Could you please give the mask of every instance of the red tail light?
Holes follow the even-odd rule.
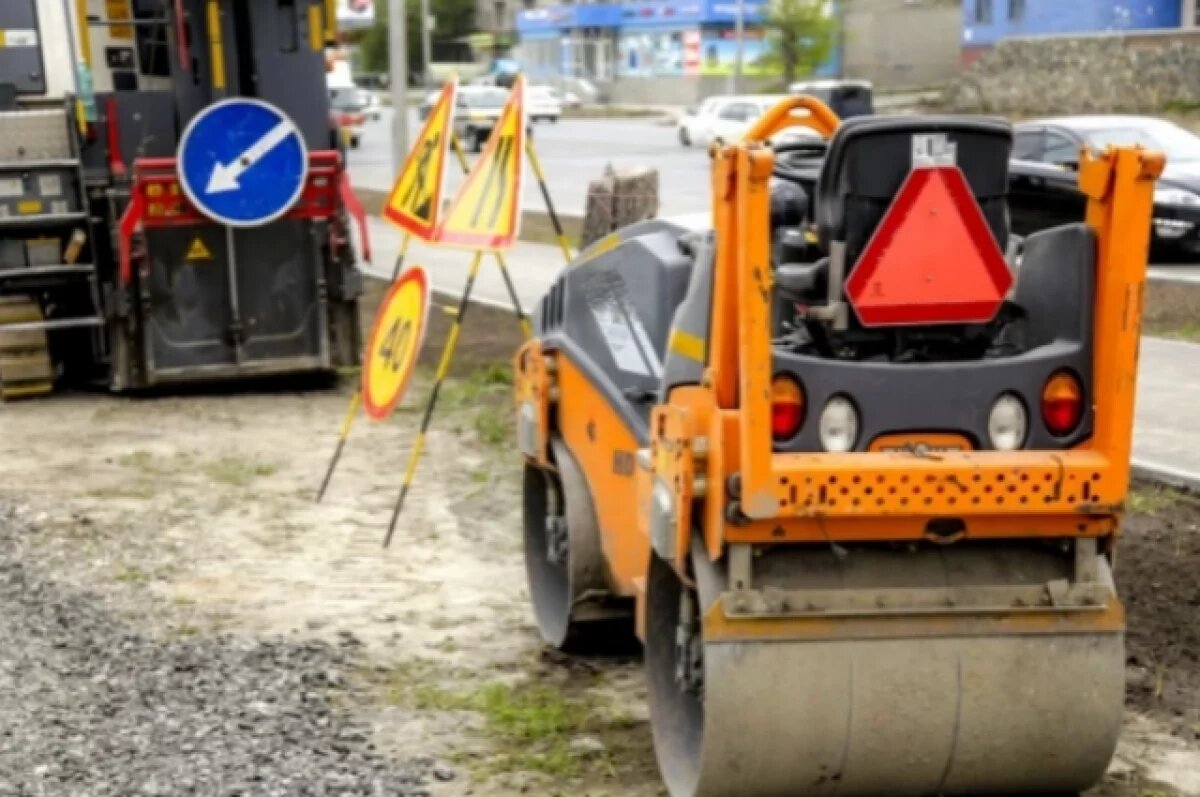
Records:
[[[1067,372],[1059,372],[1050,377],[1043,390],[1041,403],[1043,419],[1049,431],[1058,436],[1066,435],[1076,428],[1083,414],[1083,398],[1082,389],[1077,378]]]
[[[772,380],[772,433],[775,440],[784,440],[794,436],[802,424],[804,415],[804,393],[798,382],[789,376],[779,375]]]

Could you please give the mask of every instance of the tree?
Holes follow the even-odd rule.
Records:
[[[768,30],[769,60],[780,66],[786,83],[791,83],[800,75],[810,74],[828,59],[836,40],[837,22],[831,10],[829,0],[770,0],[766,15],[766,21]]]
[[[475,31],[475,0],[430,0],[430,11],[436,20],[438,38],[442,40],[461,38]],[[367,72],[387,72],[389,68],[388,57],[388,24],[387,3],[401,0],[383,0],[375,3],[376,19],[374,26],[366,31],[359,43],[362,69]],[[420,16],[420,0],[404,0],[406,12],[406,44],[408,67],[411,76],[420,73],[422,64]]]

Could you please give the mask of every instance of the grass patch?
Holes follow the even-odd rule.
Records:
[[[481,410],[474,417],[474,428],[480,440],[488,445],[497,447],[507,445],[513,441],[514,433],[512,413],[489,407]]]
[[[154,575],[149,572],[133,566],[123,566],[118,571],[115,577],[118,582],[132,584],[143,584],[155,579]]]
[[[1178,340],[1195,343],[1200,343],[1200,322],[1187,321],[1178,323],[1161,323],[1149,322],[1144,325],[1144,334],[1151,336]]]
[[[1127,500],[1127,509],[1132,513],[1153,515],[1170,508],[1182,500],[1182,496],[1176,491],[1167,487],[1144,484],[1139,484],[1132,487]]]
[[[183,624],[169,629],[166,633],[167,639],[185,639],[197,636],[200,632],[199,628],[193,625],[187,624]]]
[[[241,457],[225,457],[206,463],[203,467],[203,471],[212,481],[237,487],[245,487],[258,478],[270,476],[278,471],[278,466],[273,463]]]
[[[101,488],[93,488],[87,491],[86,495],[91,498],[102,499],[137,499],[146,500],[152,498],[155,491],[151,486],[143,484],[135,484]]]
[[[597,105],[563,109],[562,118],[567,119],[603,119],[626,118],[668,118],[668,114],[660,109],[637,107],[609,105]]]
[[[1175,99],[1166,102],[1163,106],[1163,111],[1167,113],[1178,113],[1183,114],[1200,111],[1200,101],[1185,99]]]
[[[498,364],[491,364],[474,370],[467,378],[449,383],[444,387],[444,394],[447,405],[454,408],[472,410],[470,423],[479,441],[491,447],[502,447],[511,445],[515,435],[515,424],[512,408],[512,375],[509,366]]]
[[[120,456],[117,461],[120,466],[138,471],[148,475],[164,475],[172,470],[169,462],[166,458],[157,456],[150,451],[139,449]]]
[[[639,724],[624,716],[613,716],[606,706],[558,688],[526,683],[495,682],[452,690],[430,681],[447,675],[429,662],[402,665],[386,673],[386,701],[420,711],[438,712],[459,711],[476,713],[483,719],[483,731],[493,746],[493,754],[473,767],[476,775],[484,777],[510,772],[534,772],[553,777],[574,777],[590,766],[605,772],[612,771],[612,754],[627,746],[611,735],[640,731]],[[584,736],[602,740],[603,746],[572,746],[572,741]]]

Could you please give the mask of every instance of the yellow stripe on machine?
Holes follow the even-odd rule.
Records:
[[[333,46],[337,44],[337,0],[325,0],[325,40],[328,45]]]
[[[323,50],[325,42],[324,23],[324,12],[321,6],[314,5],[309,7],[309,30],[310,48],[315,52]]]
[[[705,342],[701,337],[679,329],[673,329],[669,341],[669,348],[671,352],[695,361],[704,363],[706,352]]]
[[[218,0],[209,0],[207,7],[208,32],[209,36],[212,83],[214,89],[222,90],[226,89],[226,82],[222,36],[221,31],[221,20],[220,9]]]

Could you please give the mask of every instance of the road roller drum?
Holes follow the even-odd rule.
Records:
[[[1119,608],[1105,564],[1101,564],[1106,603],[1057,613],[1033,606],[1025,616],[993,617],[963,602],[952,615],[926,605],[910,615],[899,602],[885,613],[855,610],[791,615],[768,630],[754,625],[764,618],[740,619],[707,629],[694,621],[699,604],[705,617],[720,615],[715,573],[697,579],[700,593],[683,585],[671,568],[658,560],[650,567],[646,661],[650,703],[660,767],[673,795],[824,795],[1026,794],[1078,791],[1099,779],[1112,755],[1120,725],[1125,672]],[[896,576],[922,572],[927,583],[943,587],[971,573],[994,574],[992,553],[1016,567],[1010,573],[1028,579],[1045,576],[1052,557],[1031,553],[1025,558],[981,550],[966,567],[947,568],[943,551],[903,554],[850,553],[843,567],[811,569],[796,561],[791,573],[810,573],[818,583],[843,570],[842,587],[822,591],[855,590],[860,583],[894,584]],[[863,587],[873,605],[889,590]],[[809,560],[834,559],[812,551]],[[905,569],[902,559],[924,559]]]

